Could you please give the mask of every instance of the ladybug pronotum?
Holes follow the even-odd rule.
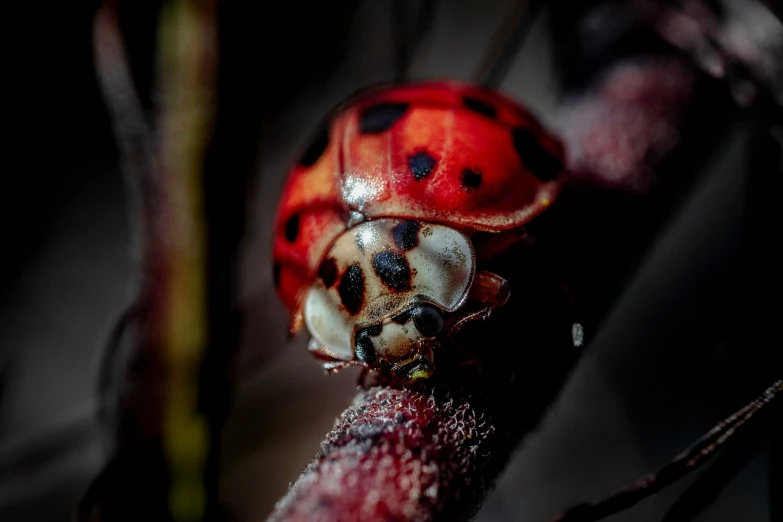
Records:
[[[449,81],[382,87],[360,93],[331,114],[290,172],[276,217],[274,247],[274,280],[278,293],[291,314],[291,333],[307,328],[311,336],[309,348],[329,371],[352,365],[389,369],[410,382],[431,377],[434,370],[433,347],[447,339],[450,331],[463,322],[487,317],[491,311],[505,304],[511,293],[507,282],[498,275],[482,269],[482,263],[523,237],[523,226],[550,205],[560,188],[564,147],[527,110],[501,94],[472,85]]]

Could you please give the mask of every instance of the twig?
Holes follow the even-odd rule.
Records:
[[[418,49],[431,27],[434,19],[437,6],[437,0],[414,0],[417,9],[415,15],[410,17],[409,0],[391,0],[392,16],[393,25],[392,29],[393,43],[395,50],[395,80],[402,83],[408,79],[410,67]]]
[[[545,0],[529,0],[525,2],[514,2],[509,15],[505,17],[475,77],[474,81],[488,88],[497,88],[501,83],[506,75],[538,16],[545,4]]]
[[[96,70],[123,158],[123,168],[130,193],[129,199],[132,213],[132,223],[138,227],[134,236],[137,254],[144,262],[150,262],[162,235],[160,219],[160,169],[158,151],[151,128],[145,120],[142,106],[135,88],[117,18],[117,0],[106,0],[99,5],[94,24],[94,35]],[[149,272],[150,266],[142,266],[138,272],[143,275]]]
[[[777,381],[759,397],[714,427],[696,442],[667,464],[656,471],[638,480],[631,486],[623,489],[601,502],[580,504],[561,517],[557,518],[554,522],[594,522],[629,508],[651,495],[675,482],[708,461],[737,431],[765,406],[771,402],[783,389],[783,381]]]

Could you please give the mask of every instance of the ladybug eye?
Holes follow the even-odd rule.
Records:
[[[440,309],[430,304],[419,304],[411,310],[410,314],[416,328],[423,337],[428,338],[433,338],[440,334],[444,325],[444,318]]]

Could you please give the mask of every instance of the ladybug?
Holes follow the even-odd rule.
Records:
[[[429,378],[434,370],[433,346],[445,344],[464,322],[487,317],[510,298],[510,287],[503,277],[482,269],[482,264],[525,236],[524,225],[547,208],[560,190],[564,165],[564,146],[529,111],[501,93],[454,80],[374,87],[355,95],[329,115],[288,176],[276,216],[273,252],[273,276],[278,294],[291,314],[291,335],[306,327],[311,336],[309,349],[329,372],[354,364],[372,369],[385,368],[411,382]]]

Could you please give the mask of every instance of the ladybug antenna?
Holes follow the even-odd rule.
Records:
[[[514,59],[519,51],[538,16],[545,4],[545,0],[530,0],[526,2],[514,2],[508,15],[504,16],[504,22],[495,34],[494,39],[475,77],[475,83],[491,89],[497,88],[506,76]]]
[[[592,522],[600,520],[630,508],[644,499],[668,486],[696,469],[703,464],[720,449],[726,446],[729,439],[744,425],[750,425],[750,419],[773,400],[783,389],[783,381],[778,380],[760,396],[718,424],[670,462],[649,475],[642,477],[630,486],[622,489],[611,496],[597,503],[583,503],[575,506],[553,522]],[[706,491],[689,491],[672,507],[682,511],[685,499],[690,495],[696,497]],[[768,407],[765,411],[767,420],[774,417],[774,410]],[[687,506],[692,515],[696,515],[699,507]]]
[[[393,24],[392,32],[395,60],[395,80],[400,83],[406,82],[410,67],[416,52],[429,31],[434,20],[437,6],[437,0],[422,0],[414,2],[415,13],[411,17],[411,2],[407,0],[391,0],[392,15],[391,19]]]

